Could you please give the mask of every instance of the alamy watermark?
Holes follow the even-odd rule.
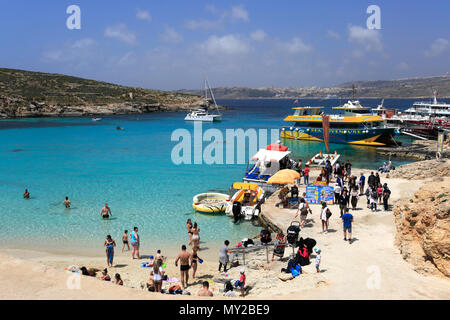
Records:
[[[256,129],[250,128],[245,130],[240,128],[230,129],[225,129],[225,137],[221,130],[213,128],[203,131],[203,126],[202,122],[195,122],[193,134],[185,128],[179,128],[172,132],[171,137],[171,142],[178,142],[172,149],[171,156],[172,162],[177,165],[184,164],[246,164],[248,159],[247,155],[251,156],[257,152],[259,148],[263,148],[279,139],[280,129]]]
[[[66,21],[66,25],[69,30],[73,30],[75,29],[80,30],[81,28],[81,10],[79,6],[77,5],[71,5],[67,7],[66,12],[66,13],[70,15],[67,19]]]
[[[367,29],[372,30],[376,29],[379,30],[381,29],[381,10],[379,6],[377,5],[371,5],[367,7],[366,13],[371,15],[367,18],[366,23]]]

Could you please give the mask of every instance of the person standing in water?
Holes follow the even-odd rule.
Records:
[[[136,256],[137,255],[137,259],[140,259],[139,252],[140,241],[138,233],[138,228],[136,227],[134,227],[134,231],[130,234],[130,240],[132,248],[132,258],[135,259],[136,259],[135,255]]]
[[[182,250],[177,257],[178,258],[175,260],[175,264],[176,268],[178,265],[178,261],[180,261],[180,271],[182,288],[184,291],[184,288],[188,285],[189,275],[189,271],[190,267],[189,262],[191,258],[191,254],[186,251],[186,246],[182,244],[181,250]]]
[[[107,235],[105,240],[104,245],[106,248],[107,267],[112,267],[113,265],[114,252],[114,248],[116,245],[115,241],[112,239],[111,235]]]
[[[24,200],[25,199],[29,199],[30,198],[30,194],[28,190],[26,188],[23,195]]]
[[[63,200],[63,203],[65,207],[65,208],[69,209],[70,207],[70,201],[66,195],[64,202]]]
[[[102,209],[101,212],[101,217],[104,219],[108,219],[110,215],[112,216],[111,210],[106,202],[105,205]]]

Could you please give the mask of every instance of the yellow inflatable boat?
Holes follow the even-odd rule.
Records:
[[[227,207],[230,199],[229,195],[218,193],[202,193],[193,197],[193,207],[196,211],[204,213],[223,213]]]

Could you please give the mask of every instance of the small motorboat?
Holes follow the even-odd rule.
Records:
[[[230,196],[225,194],[217,193],[202,193],[194,196],[192,205],[193,209],[199,212],[206,213],[224,213],[230,199]]]
[[[264,202],[265,198],[265,192],[258,184],[254,183],[239,182],[235,182],[230,189],[230,191],[235,192],[228,203],[226,208],[225,213],[230,216],[234,216],[233,211],[233,207],[236,202],[239,202],[241,210],[240,218],[244,218],[244,220],[250,220],[258,217],[260,210],[259,205]]]
[[[92,118],[92,121],[100,121],[103,119],[101,118]]]

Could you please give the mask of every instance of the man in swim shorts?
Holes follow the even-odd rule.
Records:
[[[175,262],[175,266],[178,266],[178,261],[180,261],[180,269],[181,279],[182,289],[184,290],[185,286],[189,285],[188,284],[189,274],[190,265],[189,264],[191,254],[186,251],[186,246],[182,244],[182,250],[177,257],[176,261]]]
[[[107,203],[104,204],[106,205],[102,208],[101,213],[101,217],[104,219],[108,219],[110,214],[112,216],[111,210],[110,209]]]

